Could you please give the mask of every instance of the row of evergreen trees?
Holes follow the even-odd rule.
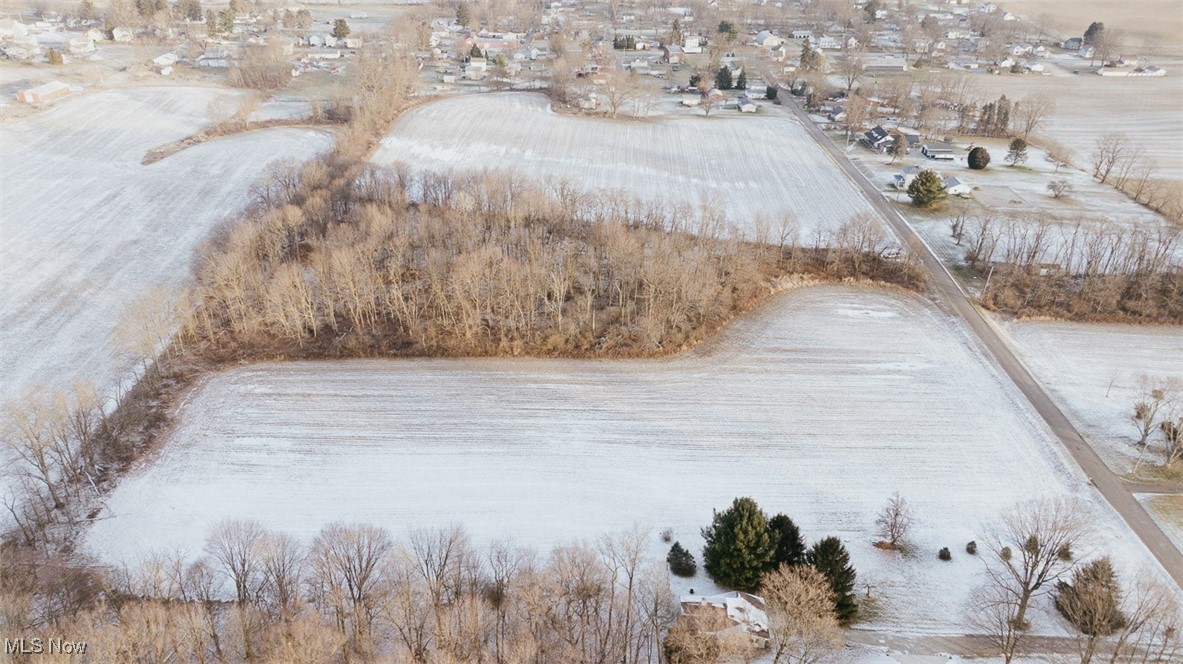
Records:
[[[743,497],[735,499],[730,507],[722,512],[715,511],[711,525],[702,530],[705,545],[703,551],[703,567],[714,580],[721,585],[748,592],[758,592],[765,575],[781,566],[809,565],[821,572],[829,581],[833,593],[837,617],[845,624],[856,618],[858,607],[854,592],[856,574],[847,551],[839,538],[833,536],[824,538],[807,547],[799,529],[790,517],[782,513],[769,518],[752,498]],[[693,556],[676,541],[667,559],[674,573],[690,577],[695,571]]]

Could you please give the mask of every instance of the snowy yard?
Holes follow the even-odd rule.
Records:
[[[0,404],[19,402],[33,389],[68,387],[77,380],[95,384],[102,394],[112,389],[129,363],[116,339],[116,330],[127,305],[157,287],[178,285],[188,278],[194,249],[221,219],[240,210],[248,201],[248,188],[270,162],[283,157],[305,158],[328,147],[328,136],[311,130],[285,129],[249,133],[208,142],[146,167],[140,164],[145,151],[188,135],[207,124],[210,103],[235,94],[210,88],[168,87],[103,92],[68,100],[33,118],[6,125],[0,147],[0,286],[0,370]],[[0,488],[9,475],[0,471]]]
[[[156,458],[123,480],[88,534],[86,547],[107,561],[133,561],[150,552],[174,548],[196,556],[209,526],[226,517],[250,518],[305,539],[332,520],[374,522],[400,535],[406,528],[461,523],[482,543],[502,536],[542,548],[639,524],[653,529],[653,554],[665,555],[656,533],[667,527],[697,555],[701,549],[700,527],[737,495],[752,495],[767,511],[791,513],[811,541],[832,533],[845,539],[863,580],[872,583],[886,606],[875,626],[898,632],[953,633],[965,629],[966,598],[981,562],[963,552],[966,541],[982,538],[981,524],[1015,501],[1040,494],[1093,496],[1010,384],[1000,379],[949,321],[918,296],[882,290],[821,285],[782,295],[729,329],[717,342],[670,360],[625,362],[529,360],[388,360],[266,364],[237,368],[212,377],[185,400],[178,429]],[[902,560],[872,547],[874,514],[897,489],[916,507],[916,556]],[[1155,564],[1107,506],[1093,502],[1100,533],[1094,544],[1132,567]],[[950,564],[935,559],[942,545],[955,552]],[[1036,629],[1056,629],[1046,615]]]
[[[763,104],[757,117],[719,110],[709,118],[666,116],[645,121],[584,118],[552,113],[544,95],[503,93],[461,96],[427,104],[407,114],[395,126],[374,156],[374,161],[387,165],[402,161],[419,170],[515,170],[532,177],[571,181],[589,190],[627,190],[647,200],[689,204],[697,208],[704,200],[716,204],[732,223],[752,235],[757,215],[763,214],[776,228],[783,210],[796,215],[799,240],[810,244],[819,232],[831,231],[854,215],[871,211],[867,202],[793,117],[770,104]]]
[[[1115,325],[1038,321],[1019,321],[1005,324],[1023,360],[1058,403],[1082,434],[1114,470],[1120,473],[1130,473],[1138,458],[1136,429],[1130,417],[1138,391],[1139,377],[1146,376],[1155,382],[1172,378],[1183,381],[1183,327]]]

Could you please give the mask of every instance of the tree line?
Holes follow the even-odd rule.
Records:
[[[954,239],[965,247],[966,265],[985,280],[980,299],[988,307],[1021,315],[1051,315],[1081,320],[1178,323],[1183,321],[1183,263],[1178,259],[1183,230],[1161,225],[1151,229],[1079,219],[1074,222],[1056,222],[1039,215],[1024,220],[987,213],[976,215],[960,213],[950,220]]]

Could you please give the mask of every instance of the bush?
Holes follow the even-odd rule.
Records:
[[[769,100],[773,100],[777,99],[778,89],[776,86],[772,85],[768,85],[766,89],[765,98]]]
[[[986,168],[990,162],[991,158],[989,152],[983,147],[979,146],[974,148],[969,152],[968,159],[968,167],[975,170],[981,170]]]
[[[938,558],[943,561],[951,561],[952,558],[950,550],[948,547],[944,547],[939,550],[938,554]]]
[[[661,533],[661,538],[664,543],[670,543],[672,540],[673,531],[669,528],[665,528]]]
[[[967,554],[972,555],[976,555],[977,551],[977,546],[976,541],[971,541],[967,543],[965,549]]]
[[[1026,162],[1028,157],[1028,144],[1021,138],[1015,138],[1010,142],[1005,160],[1013,166]]]
[[[670,571],[674,574],[681,577],[691,577],[695,575],[697,571],[697,564],[692,554],[679,544],[681,542],[675,542],[671,548],[667,556],[667,562],[670,567]]]

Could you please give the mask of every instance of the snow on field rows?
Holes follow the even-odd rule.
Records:
[[[375,522],[400,535],[407,528],[463,523],[479,543],[505,536],[541,548],[639,524],[657,531],[667,527],[696,553],[702,548],[698,529],[737,495],[750,495],[768,510],[791,513],[811,539],[836,533],[846,540],[863,579],[872,583],[887,605],[878,623],[888,629],[926,632],[963,628],[966,596],[981,563],[963,552],[966,541],[982,538],[981,523],[1015,500],[1046,494],[1086,494],[1082,476],[1068,465],[1009,384],[1003,382],[949,322],[918,295],[826,285],[785,294],[729,329],[717,343],[673,359],[656,361],[452,360],[389,360],[262,364],[217,374],[187,398],[177,431],[154,462],[122,481],[88,535],[87,547],[106,561],[134,561],[151,552],[175,548],[196,556],[209,526],[225,518],[250,518],[306,539],[331,520]],[[873,515],[896,489],[915,506],[917,555],[902,561],[873,547]],[[1100,547],[1133,566],[1154,564],[1106,506],[1095,505]],[[954,550],[953,563],[935,559],[942,545]],[[655,534],[653,555],[665,555]]]
[[[1022,321],[1006,324],[1007,329],[1026,364],[1049,391],[1074,424],[1110,466],[1119,472],[1130,472],[1138,457],[1136,430],[1130,417],[1138,391],[1139,380],[1142,375],[1155,382],[1173,379],[1183,381],[1183,327],[1111,325],[1040,321]]]
[[[770,105],[763,105],[757,117],[724,110],[712,117],[666,117],[644,121],[581,118],[553,113],[544,95],[505,93],[461,96],[427,104],[407,114],[394,127],[372,159],[386,165],[402,161],[419,170],[515,170],[533,177],[572,181],[590,190],[627,190],[647,200],[699,205],[704,201],[716,202],[732,224],[752,234],[759,213],[776,223],[786,209],[796,215],[801,242],[813,242],[816,233],[830,231],[854,215],[871,211],[868,203],[793,118]]]
[[[15,403],[36,388],[66,389],[77,380],[95,384],[102,394],[113,387],[126,365],[114,334],[127,305],[157,287],[178,285],[188,278],[193,251],[218,221],[246,205],[249,186],[271,161],[284,157],[305,158],[328,147],[328,136],[309,130],[285,129],[257,132],[210,141],[148,166],[140,165],[147,150],[189,135],[207,123],[209,103],[233,93],[207,88],[167,87],[102,92],[70,100],[28,120],[0,127],[0,310],[0,403]],[[0,489],[10,475],[0,471]]]

